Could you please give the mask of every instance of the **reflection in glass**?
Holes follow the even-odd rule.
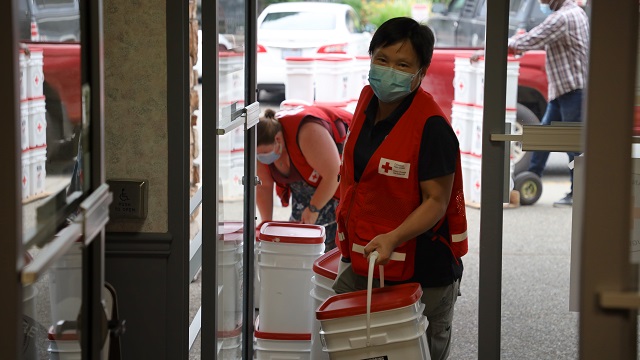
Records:
[[[77,329],[77,322],[81,306],[82,272],[82,243],[77,242],[44,274],[33,284],[23,285],[23,325],[24,335],[22,360],[57,359],[63,355],[79,359],[81,351]],[[25,254],[27,264],[38,256],[38,250],[33,249]]]

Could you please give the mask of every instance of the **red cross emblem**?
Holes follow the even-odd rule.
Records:
[[[34,80],[35,80],[35,84],[38,85],[39,83],[39,76],[36,76]]]
[[[39,122],[37,128],[39,133],[40,132],[42,131],[42,124]]]
[[[477,191],[478,190],[480,189],[480,181],[476,181],[474,185]]]
[[[26,176],[23,176],[22,180],[23,186],[26,186],[27,180]]]
[[[381,168],[386,171],[384,172],[387,173],[391,170],[392,170],[392,167],[391,167],[389,162],[386,162]]]

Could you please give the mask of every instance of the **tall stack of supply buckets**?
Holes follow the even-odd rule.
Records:
[[[336,294],[332,286],[338,274],[338,268],[341,256],[338,248],[334,248],[323,255],[316,260],[313,265],[313,275],[311,280],[313,287],[310,293],[313,303],[311,315],[312,319],[311,346],[311,360],[329,360],[329,354],[323,351],[322,342],[320,338],[320,322],[316,319],[315,312],[321,305],[326,300],[330,297]]]
[[[258,255],[258,270],[260,285],[259,309],[260,313],[255,326],[255,352],[257,360],[288,359],[310,360],[311,344],[312,318],[308,315],[313,311],[310,293],[312,288],[313,264],[324,252],[325,228],[318,225],[302,224],[283,222],[268,222],[262,225],[259,236],[260,244]]]
[[[478,61],[472,62],[469,57],[460,56],[454,59],[454,100],[452,105],[451,122],[454,131],[458,137],[460,146],[465,199],[472,205],[480,205],[481,182],[482,134],[484,95],[484,59],[480,57]],[[509,57],[507,64],[507,80],[505,106],[505,123],[512,124],[512,133],[515,129],[516,119],[517,93],[519,70],[519,63],[515,58]],[[513,174],[513,161],[510,165],[511,176]]]
[[[417,282],[399,285],[373,289],[370,294],[370,310],[367,304],[369,295],[367,290],[358,291],[332,296],[325,300],[316,311],[316,318],[320,321],[321,327],[320,335],[326,352],[331,360],[372,359],[407,360],[430,360],[426,337],[427,319],[422,313],[425,305],[421,303],[422,289]]]
[[[42,48],[30,47],[28,56],[22,49],[19,53],[20,75],[21,119],[20,121],[21,129],[22,171],[22,200],[26,201],[41,195],[45,192],[46,163],[46,129],[47,125],[46,116],[45,98],[43,91],[44,74],[43,69],[43,60],[44,54]]]
[[[354,56],[343,54],[334,54],[316,57],[286,57],[285,101],[282,106],[292,107],[296,105],[303,105],[314,104],[344,108],[352,112],[354,111],[356,102],[363,87],[368,84],[369,56]]]
[[[219,169],[218,177],[220,189],[220,193],[221,201],[238,201],[244,199],[244,186],[241,181],[244,175],[244,129],[241,127],[237,127],[227,134],[218,137],[219,141]]]

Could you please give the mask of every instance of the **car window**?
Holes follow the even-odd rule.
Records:
[[[465,0],[452,0],[452,1],[449,6],[448,12],[451,13],[460,13],[462,9],[464,6]]]
[[[362,27],[359,19],[357,15],[354,11],[350,10],[346,12],[346,25],[349,32],[354,33],[361,33],[362,31]]]
[[[279,12],[275,13],[268,13],[260,25],[260,29],[271,30],[334,30],[336,27],[336,18],[335,13],[327,12]]]

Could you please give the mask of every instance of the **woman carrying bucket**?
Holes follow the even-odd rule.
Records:
[[[390,285],[413,282],[421,284],[423,292],[421,300],[425,305],[424,315],[428,318],[427,338],[431,359],[446,359],[449,354],[453,313],[463,269],[461,258],[467,251],[466,218],[458,140],[449,122],[431,95],[419,87],[431,62],[435,37],[428,27],[408,18],[393,18],[381,25],[374,34],[369,47],[371,58],[369,85],[363,89],[355,111],[349,137],[345,144],[339,184],[341,202],[337,209],[337,243],[342,255],[339,272],[333,287],[337,294],[367,289],[368,255],[377,250],[376,265],[384,265],[384,281]],[[377,267],[373,277],[379,279],[380,273]]]
[[[318,224],[326,227],[325,252],[335,248],[335,235],[336,231],[335,212],[338,202],[338,178],[342,145],[346,138],[347,130],[353,114],[339,108],[316,106],[301,106],[276,113],[272,109],[267,109],[257,125],[257,174],[261,182],[256,191],[256,201],[262,222],[272,220],[273,210],[273,192],[274,186],[283,206],[288,206],[291,198],[292,208],[290,220],[307,224]]]

